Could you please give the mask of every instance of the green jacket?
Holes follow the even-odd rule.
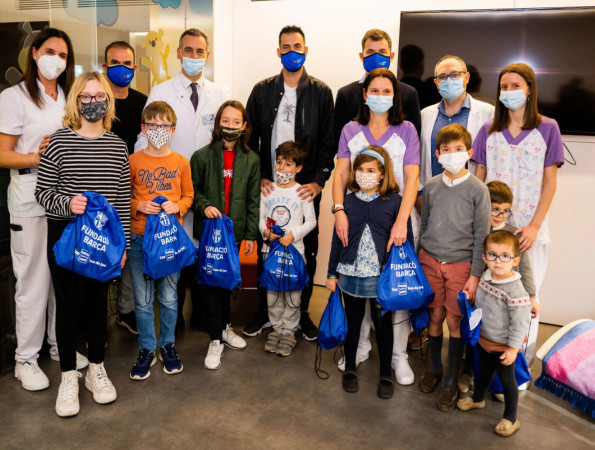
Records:
[[[229,217],[233,220],[235,238],[238,243],[243,240],[256,240],[259,232],[258,226],[259,220],[260,192],[260,157],[250,149],[246,154],[238,145],[234,161],[230,200]],[[194,196],[193,208],[194,212],[193,234],[196,239],[200,239],[202,234],[205,208],[209,206],[215,206],[223,215],[225,211],[225,202],[223,172],[223,141],[217,141],[211,146],[210,144],[195,152],[191,158],[191,167]]]

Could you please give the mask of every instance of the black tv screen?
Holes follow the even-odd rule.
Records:
[[[451,54],[461,57],[466,63],[471,74],[468,90],[474,97],[495,104],[497,92],[498,74],[503,67],[514,62],[528,63],[536,72],[538,84],[538,102],[539,112],[557,120],[563,134],[582,135],[595,135],[595,8],[562,8],[558,9],[532,9],[402,12],[401,16],[399,46],[399,77],[418,88],[422,107],[441,100],[432,81],[435,63],[444,55]],[[423,52],[423,67],[419,66],[414,70],[421,56],[420,48]],[[403,67],[409,72],[404,74]]]

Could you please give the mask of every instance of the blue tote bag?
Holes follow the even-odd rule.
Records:
[[[460,328],[461,337],[465,345],[475,346],[479,340],[482,313],[481,309],[473,307],[468,300],[466,295],[463,291],[459,291],[457,301],[461,311],[462,316]]]
[[[241,281],[239,254],[233,230],[233,221],[227,216],[222,214],[222,218],[208,219],[204,219],[204,227],[199,246],[199,260],[197,264],[196,276],[199,283],[231,290],[233,290]]]
[[[277,238],[270,246],[269,253],[264,262],[263,271],[258,279],[259,283],[267,290],[285,292],[299,290],[303,290],[309,281],[309,277],[306,268],[305,262],[302,256],[292,243],[285,248]],[[281,229],[281,236],[285,233]],[[278,234],[274,229],[273,233]]]
[[[378,302],[385,311],[410,310],[418,309],[426,306],[432,301],[434,294],[417,258],[414,249],[407,240],[402,246],[392,246],[388,261],[384,267],[378,281]]]
[[[143,274],[155,280],[177,272],[187,266],[194,264],[198,250],[186,233],[177,218],[162,210],[157,214],[151,214],[147,215],[145,231],[143,242]],[[168,200],[162,196],[158,196],[151,201],[160,205]]]
[[[53,247],[57,265],[89,278],[104,282],[113,280],[121,275],[121,261],[126,248],[126,238],[119,215],[113,206],[100,194],[93,192],[85,192],[81,194],[87,198],[86,210],[67,225],[60,238]]]

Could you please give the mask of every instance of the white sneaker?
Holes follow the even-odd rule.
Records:
[[[399,358],[397,359],[393,359],[392,365],[395,371],[396,379],[397,383],[401,385],[409,385],[413,384],[415,379],[414,374],[408,362],[407,358]]]
[[[230,324],[228,324],[225,329],[222,333],[222,343],[233,349],[244,349],[247,345],[245,340],[236,334]]]
[[[529,388],[531,381],[528,381],[518,386],[518,390],[521,391],[527,390]]]
[[[76,352],[76,370],[81,370],[87,367],[89,364],[88,358],[78,352]],[[50,353],[50,358],[55,361],[60,361],[59,355],[57,353],[55,354]]]
[[[80,406],[79,405],[79,389],[78,378],[82,376],[81,373],[75,370],[62,372],[62,380],[60,385],[55,407],[57,415],[61,417],[68,417],[73,416],[79,413]]]
[[[360,363],[365,361],[368,360],[369,356],[369,352],[364,354],[356,353],[356,367],[358,367]],[[342,371],[345,371],[345,358],[343,357],[339,360],[338,365],[338,369]]]
[[[92,392],[94,401],[100,404],[106,404],[115,401],[117,397],[117,393],[115,388],[108,377],[103,363],[98,364],[90,363],[85,380],[85,387]]]
[[[49,380],[45,374],[40,368],[37,362],[32,362],[18,363],[15,364],[15,369],[14,373],[16,378],[21,381],[23,388],[30,391],[37,391],[49,388]]]
[[[223,344],[218,340],[214,340],[210,342],[207,355],[205,359],[204,364],[205,368],[212,370],[220,369],[221,363],[221,358],[224,348]]]

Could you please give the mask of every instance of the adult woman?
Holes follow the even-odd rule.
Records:
[[[117,399],[116,391],[106,374],[103,364],[106,339],[107,307],[107,284],[75,274],[71,271],[57,266],[53,251],[53,247],[68,224],[76,214],[85,213],[87,199],[80,194],[86,191],[93,191],[103,195],[117,210],[128,239],[130,211],[130,176],[126,143],[109,131],[115,115],[114,98],[105,77],[97,72],[85,72],[76,79],[67,98],[63,123],[64,127],[52,134],[48,147],[41,160],[35,196],[40,204],[45,208],[48,221],[48,233],[47,254],[56,297],[56,331],[62,374],[62,379],[56,403],[56,411],[59,416],[72,416],[79,412],[78,389],[78,379],[80,375],[76,370],[75,357],[77,318],[77,303],[81,302],[84,316],[90,363],[85,382],[97,403],[108,403]]]
[[[360,150],[370,145],[375,145],[385,148],[391,157],[395,178],[402,193],[402,201],[399,212],[391,231],[387,247],[403,244],[407,238],[407,226],[417,195],[419,180],[419,139],[413,124],[403,120],[403,116],[397,79],[392,72],[386,69],[376,69],[369,73],[363,83],[363,101],[357,119],[345,125],[342,131],[339,146],[332,190],[333,196],[336,232],[343,245],[348,245],[348,236],[349,224],[343,208],[343,201],[352,162]],[[409,331],[408,311],[400,311],[393,314],[394,332],[393,367],[395,367],[397,382],[401,384],[412,384],[415,378],[408,363],[406,348]],[[368,335],[371,322],[368,310],[366,312],[358,352],[358,361],[366,360],[370,347]]]
[[[37,364],[38,353],[42,346],[47,323],[48,342],[52,359],[59,359],[55,335],[55,299],[45,253],[47,233],[47,223],[43,208],[38,205],[34,196],[38,166],[49,134],[60,128],[64,110],[65,100],[74,79],[74,57],[71,42],[67,34],[58,29],[48,28],[41,30],[32,43],[23,77],[19,84],[0,93],[0,167],[11,168],[11,179],[8,189],[8,206],[10,214],[11,242],[11,253],[14,272],[17,280],[15,298],[17,348],[15,354],[15,375],[25,389],[35,391],[49,387],[49,380]],[[85,367],[87,359],[79,355],[79,366]]]
[[[555,193],[557,180],[557,170],[564,162],[563,144],[557,122],[539,114],[537,108],[537,81],[533,68],[521,62],[505,66],[500,73],[497,90],[499,101],[496,106],[494,119],[480,129],[473,146],[475,152],[472,159],[477,162],[476,176],[487,183],[496,180],[506,183],[513,192],[513,214],[509,220],[518,229],[515,234],[519,236],[520,250],[525,251],[531,263],[536,290],[538,293],[546,272],[550,238],[547,221],[547,214]],[[527,361],[530,365],[534,354],[538,327],[538,316],[531,321],[526,354]]]

